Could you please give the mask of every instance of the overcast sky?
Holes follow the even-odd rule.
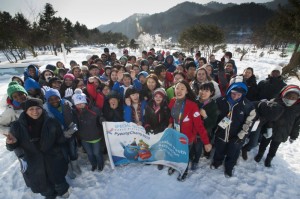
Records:
[[[89,29],[94,28],[100,25],[108,24],[112,22],[119,22],[135,13],[153,14],[163,12],[176,5],[186,1],[182,0],[145,0],[147,1],[139,0],[69,0],[0,0],[0,11],[4,11],[9,12],[13,17],[18,12],[23,13],[25,17],[31,21],[37,19],[38,14],[42,12],[44,7],[47,2],[51,4],[56,12],[58,13],[55,15],[64,18],[68,18],[74,25],[77,20],[80,24],[85,24]],[[214,0],[219,2],[226,3],[233,2],[239,4],[241,3],[252,2],[260,3],[273,1],[271,0],[234,0],[236,1],[228,0]],[[204,4],[213,0],[195,0],[193,2]]]

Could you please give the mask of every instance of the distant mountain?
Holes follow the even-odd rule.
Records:
[[[139,20],[145,17],[147,17],[150,15],[148,14],[135,14],[125,19],[120,22],[115,22],[105,25],[101,25],[97,28],[101,31],[104,32],[112,31],[110,32],[119,32],[125,35],[129,38],[137,38],[138,36],[138,32],[140,32]]]
[[[231,7],[237,4],[229,3],[225,4],[214,1],[212,1],[206,4],[204,4],[204,6],[215,10],[217,11],[222,10],[226,8]]]
[[[255,27],[265,23],[275,12],[267,8],[267,5],[263,4],[248,3],[239,5],[235,4],[224,4],[215,2],[211,2],[205,5],[189,2],[185,2],[175,6],[164,12],[151,15],[139,14],[135,14],[118,23],[113,23],[106,25],[98,26],[99,30],[103,32],[109,31],[116,32],[120,32],[126,35],[130,39],[137,38],[140,33],[145,32],[151,34],[161,34],[161,36],[165,38],[172,37],[175,42],[178,38],[179,34],[185,29],[191,26],[199,23],[212,24],[218,25],[220,27],[225,31],[228,42],[236,41],[239,42],[245,41],[245,37],[249,37]],[[281,0],[274,0],[279,1]]]
[[[268,8],[273,10],[277,10],[278,8],[278,6],[279,4],[284,5],[288,4],[288,0],[273,0],[273,1],[265,3],[261,3],[261,5],[264,5]]]

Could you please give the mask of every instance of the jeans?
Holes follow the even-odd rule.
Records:
[[[86,152],[88,156],[88,158],[92,166],[98,166],[98,168],[102,168],[103,166],[103,156],[102,154],[100,141],[95,143],[90,143],[82,140],[82,143],[81,143]]]

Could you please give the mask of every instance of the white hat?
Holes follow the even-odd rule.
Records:
[[[74,105],[80,104],[84,103],[87,104],[86,96],[82,91],[81,89],[77,88],[77,90],[76,88],[72,97],[72,99],[74,103]]]
[[[280,66],[275,66],[272,68],[271,69],[269,73],[270,74],[274,71],[276,70],[280,72],[280,76],[282,73],[282,67]]]

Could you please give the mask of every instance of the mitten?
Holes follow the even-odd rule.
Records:
[[[20,171],[23,173],[25,173],[27,169],[28,166],[27,161],[26,161],[22,158],[18,158],[18,159],[20,163]]]
[[[272,128],[267,128],[267,132],[262,135],[267,139],[271,138],[272,136]]]
[[[73,95],[73,91],[72,88],[67,88],[65,91],[65,98],[70,97]]]

